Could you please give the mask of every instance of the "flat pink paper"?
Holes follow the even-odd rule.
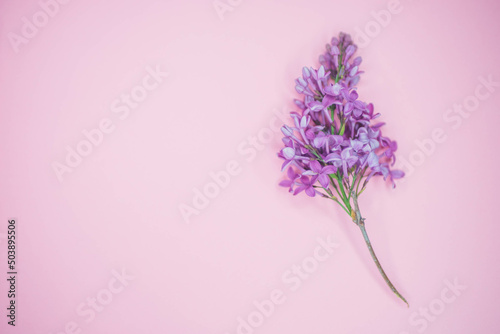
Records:
[[[498,153],[500,114],[499,1],[243,1],[113,1],[0,1],[0,195],[0,330],[1,334],[120,333],[246,334],[307,333],[377,334],[432,333],[440,334],[499,333],[498,307],[499,289]],[[363,57],[360,98],[374,104],[386,133],[399,143],[397,164],[409,174],[394,190],[380,178],[373,181],[359,201],[375,250],[390,279],[411,304],[409,309],[385,285],[369,255],[359,230],[339,207],[321,198],[293,197],[277,184],[284,178],[278,157],[283,115],[294,109],[294,79],[300,75],[302,66],[316,66],[326,43],[341,31],[349,33],[361,44],[357,54]],[[7,221],[16,218],[17,236],[16,327],[7,324]]]

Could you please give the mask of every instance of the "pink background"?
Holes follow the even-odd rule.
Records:
[[[500,82],[499,1],[401,1],[399,12],[379,26],[371,11],[387,11],[390,1],[233,1],[232,10],[219,17],[211,1],[73,1],[63,5],[16,53],[9,40],[10,33],[20,34],[24,22],[42,9],[36,0],[0,2],[0,150],[0,250],[0,333],[237,333],[238,317],[246,318],[256,310],[253,302],[268,299],[274,289],[282,290],[285,300],[253,333],[449,333],[499,333],[498,301],[499,296],[498,195],[499,87],[459,124],[444,120],[448,109],[467,100],[476,90],[479,75]],[[275,110],[293,110],[294,81],[304,65],[318,67],[317,58],[330,38],[341,30],[352,34],[367,27],[372,29],[370,43],[357,52],[364,60],[359,92],[362,99],[373,102],[387,124],[385,132],[399,142],[399,158],[420,161],[409,177],[394,190],[378,178],[360,199],[375,249],[390,278],[411,303],[409,309],[388,290],[373,264],[359,232],[340,208],[319,198],[294,197],[276,185],[283,177],[276,154],[281,142],[279,133],[252,150],[248,136],[269,134]],[[6,326],[6,221],[14,216],[18,225],[17,327]],[[74,148],[85,138],[81,131],[93,129],[106,117],[116,126],[60,183],[51,165],[65,162],[66,146]],[[210,172],[220,172],[234,159],[240,173],[187,224],[179,211],[181,204],[192,205],[194,191],[211,182]],[[110,110],[109,104],[141,83],[148,66],[170,73],[124,120]],[[302,264],[328,235],[340,246],[294,291],[281,278],[293,264]],[[104,296],[115,269],[135,276],[90,322],[76,312],[88,297]],[[447,139],[422,156],[416,143],[430,138],[435,128],[441,128]],[[440,302],[446,279],[467,287],[451,303]],[[419,314],[433,307],[432,322]],[[73,321],[80,330],[64,330]]]

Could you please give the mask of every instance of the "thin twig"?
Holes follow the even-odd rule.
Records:
[[[360,228],[364,238],[366,244],[372,257],[372,258],[385,281],[392,291],[407,304],[408,308],[409,306],[407,301],[398,291],[392,283],[386,274],[381,265],[374,251],[367,233],[366,230],[364,220],[361,215],[358,204],[357,199],[357,195],[353,193],[353,197],[352,195],[355,211],[355,222]]]

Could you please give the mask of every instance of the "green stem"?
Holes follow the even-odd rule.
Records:
[[[336,179],[337,181],[336,174],[329,174],[329,175],[331,182],[332,185],[336,191],[340,198],[342,198],[342,194],[340,193],[338,188],[335,182]]]
[[[343,204],[342,206],[342,203],[335,198],[333,197],[328,197],[340,205],[345,212],[349,215],[350,215],[349,211],[347,209]]]
[[[353,176],[353,180],[351,186],[349,188],[349,196],[348,201],[350,202],[352,192],[355,186],[358,174],[356,174]]]
[[[353,196],[353,201],[355,208],[355,212],[356,216],[354,221],[359,227],[363,235],[366,244],[368,248],[372,258],[376,265],[380,273],[384,279],[386,283],[393,292],[409,306],[407,301],[398,291],[394,286],[386,274],[381,265],[374,251],[367,233],[365,227],[364,218],[362,218],[359,208],[356,195]]]
[[[338,174],[338,178],[337,178],[339,186],[340,189],[342,193],[342,197],[343,201],[348,209],[349,209],[349,212],[352,212],[352,209],[349,202],[348,203],[347,198],[348,198],[345,192],[343,184],[343,180],[341,178],[340,174]]]
[[[356,193],[359,198],[360,193],[359,192],[359,187],[362,180],[365,176],[365,173],[368,167],[365,167],[361,173],[360,172],[361,177],[358,180],[358,182],[356,186]]]
[[[331,117],[332,121],[331,128],[331,134],[334,135],[335,133],[335,125],[334,127],[335,121],[335,105],[330,106],[329,108],[331,112]]]
[[[331,199],[341,206],[344,211],[348,214],[350,215],[349,210],[348,212],[344,205],[338,201],[338,200],[333,194],[330,189],[314,185],[313,186],[313,187],[318,189],[320,188],[325,190],[327,194],[327,195],[324,194],[319,191],[318,192],[325,198]]]
[[[343,118],[340,123],[341,123],[339,133],[340,137],[341,136],[344,134],[345,128],[345,123],[343,122]]]
[[[335,178],[330,175],[329,174],[331,181],[331,183],[333,187],[338,195],[339,198],[341,198],[345,205],[345,203],[341,193],[340,192],[335,182],[336,178]]]

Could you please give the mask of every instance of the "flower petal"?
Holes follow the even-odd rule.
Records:
[[[289,167],[287,171],[287,175],[290,180],[294,180],[298,176],[295,172],[292,167]]]
[[[311,197],[315,197],[316,193],[315,189],[313,187],[309,187],[305,189],[305,193],[309,196]]]
[[[335,153],[332,153],[328,155],[324,158],[325,163],[326,162],[337,161],[341,160],[341,158],[339,154]]]
[[[289,160],[295,157],[295,151],[294,149],[290,147],[287,147],[282,150],[283,155],[285,158],[285,159]]]
[[[322,187],[327,188],[329,185],[330,181],[327,175],[325,174],[320,174],[318,178],[318,180]]]
[[[302,185],[298,187],[294,190],[293,195],[297,195],[298,194],[307,188],[307,186]]]
[[[290,180],[284,180],[280,182],[279,185],[283,187],[289,187],[294,183]]]
[[[321,172],[322,168],[320,163],[316,160],[314,160],[310,162],[310,166],[312,171],[316,174]]]
[[[325,175],[332,174],[336,173],[337,169],[335,166],[329,165],[324,167],[323,166],[322,173],[323,174]]]

